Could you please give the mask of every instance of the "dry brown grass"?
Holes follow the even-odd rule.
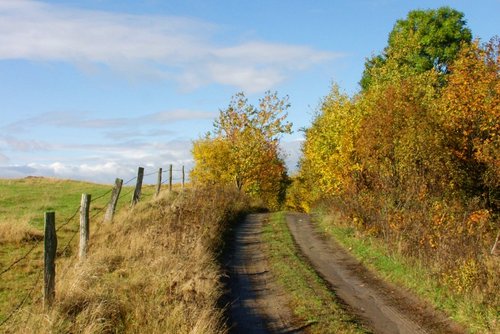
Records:
[[[59,260],[55,305],[49,313],[43,313],[39,304],[18,314],[10,329],[14,332],[57,333],[223,333],[228,331],[223,320],[223,311],[216,305],[222,293],[220,278],[221,272],[216,260],[217,252],[221,247],[223,231],[233,215],[245,208],[246,204],[238,193],[226,190],[195,189],[177,194],[164,193],[160,198],[139,205],[120,214],[112,225],[106,225],[91,231],[91,249],[87,260],[79,264],[72,258]],[[66,267],[70,268],[65,279],[60,278]]]
[[[2,221],[0,224],[0,244],[11,243],[17,244],[22,243],[41,240],[43,239],[43,233],[35,228],[29,225],[27,221],[19,223],[15,223],[8,221]]]

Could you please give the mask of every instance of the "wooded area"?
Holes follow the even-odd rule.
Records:
[[[499,228],[500,174],[500,41],[497,37],[486,43],[472,41],[462,14],[449,8],[410,12],[406,20],[398,21],[389,37],[389,44],[380,56],[367,60],[361,92],[353,97],[343,94],[338,86],[334,85],[306,134],[299,174],[295,177],[288,201],[289,206],[307,211],[322,201],[329,209],[342,215],[345,223],[364,233],[380,237],[401,253],[422,259],[432,268],[437,280],[459,293],[481,292],[485,303],[498,303],[498,271],[493,247]]]

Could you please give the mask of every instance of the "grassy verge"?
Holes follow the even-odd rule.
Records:
[[[221,245],[223,232],[234,215],[246,208],[246,202],[239,193],[225,189],[212,189],[188,189],[182,192],[164,192],[160,197],[142,201],[133,208],[124,208],[115,218],[113,224],[105,224],[91,234],[89,253],[85,261],[78,261],[75,256],[57,259],[56,298],[53,307],[48,311],[38,302],[19,311],[0,331],[29,333],[227,333],[222,310],[216,305],[223,291],[220,279],[221,272],[216,257]]]
[[[330,291],[326,284],[300,256],[297,251],[287,227],[284,212],[272,214],[269,222],[264,225],[263,238],[272,273],[277,278],[279,283],[291,298],[291,306],[294,314],[306,324],[308,324],[308,333],[367,333],[360,324],[356,323],[352,317],[345,312],[336,299],[334,293]]]
[[[355,228],[347,226],[336,215],[329,215],[322,212],[316,212],[318,225],[325,234],[334,238],[354,255],[361,262],[384,279],[390,282],[408,289],[437,308],[446,312],[456,321],[468,328],[471,333],[500,333],[500,320],[498,310],[491,306],[486,305],[479,299],[472,294],[459,294],[438,283],[431,267],[425,266],[416,259],[405,257],[392,250],[379,239],[358,232]]]
[[[0,276],[0,323],[7,317],[16,306],[20,304],[36,281],[41,282],[39,275],[43,264],[43,234],[44,212],[51,210],[56,211],[56,228],[63,226],[58,232],[58,252],[68,245],[66,249],[59,258],[72,258],[75,253],[78,242],[78,237],[75,233],[79,227],[79,220],[78,211],[82,193],[87,193],[92,195],[93,200],[90,211],[91,221],[91,234],[95,232],[96,227],[102,218],[111,194],[107,193],[112,189],[112,185],[107,185],[76,181],[34,177],[20,179],[0,180],[0,272],[7,270],[9,266],[29,252],[28,256]],[[122,195],[118,204],[118,210],[128,206],[131,199],[133,186],[128,185],[122,189]],[[151,199],[155,190],[155,186],[144,186],[142,199]],[[41,288],[39,283],[34,292],[38,295]],[[66,225],[62,226],[75,214],[77,215]],[[32,298],[27,298],[26,304],[32,303]]]

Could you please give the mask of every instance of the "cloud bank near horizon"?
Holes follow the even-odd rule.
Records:
[[[136,175],[138,166],[145,167],[147,174],[156,172],[159,168],[167,169],[169,164],[173,164],[175,170],[179,170],[183,165],[189,173],[194,163],[190,152],[192,141],[187,141],[178,140],[164,143],[157,143],[153,145],[143,142],[120,144],[113,146],[96,146],[92,148],[86,147],[83,151],[92,151],[96,155],[80,157],[77,161],[70,159],[58,159],[54,157],[52,163],[42,162],[33,162],[15,165],[2,165],[2,159],[9,160],[6,156],[0,153],[0,175],[4,178],[21,178],[29,176],[42,176],[72,179],[111,184],[116,177],[128,179]],[[285,161],[291,174],[295,173],[300,154],[300,150],[303,139],[282,141],[282,149],[285,156]],[[61,149],[78,152],[79,148],[69,145]],[[145,183],[156,183],[155,175],[145,179]],[[106,162],[98,156],[107,156]]]

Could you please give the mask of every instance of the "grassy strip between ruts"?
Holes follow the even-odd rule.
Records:
[[[385,280],[408,289],[438,309],[445,311],[456,321],[464,325],[472,333],[498,333],[500,324],[498,310],[483,304],[472,295],[462,295],[455,293],[446,287],[438,284],[431,268],[425,266],[414,259],[412,260],[393,252],[380,240],[365,234],[361,235],[353,227],[345,226],[339,221],[339,217],[335,217],[321,212],[316,212],[315,216],[318,226],[322,232],[338,241],[341,245],[347,249],[361,262]]]
[[[285,212],[271,213],[269,221],[265,223],[263,231],[263,238],[265,246],[265,250],[273,276],[277,277],[278,284],[289,294],[293,313],[307,325],[307,333],[364,333],[368,332],[361,325],[342,308],[333,292],[329,289],[327,285],[301,257],[295,246],[291,235],[286,225]]]

